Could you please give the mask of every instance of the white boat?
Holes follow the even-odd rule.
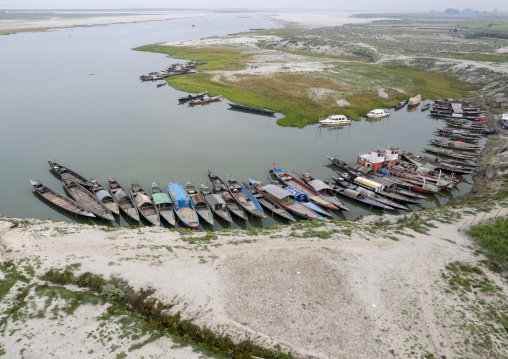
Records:
[[[382,109],[375,109],[371,111],[367,114],[368,119],[369,118],[380,118],[384,117],[389,116],[389,113]]]
[[[350,124],[352,120],[343,115],[332,115],[318,122],[324,125],[333,125]]]
[[[419,94],[413,97],[409,98],[408,106],[410,107],[414,107],[418,105],[421,101],[421,95]]]

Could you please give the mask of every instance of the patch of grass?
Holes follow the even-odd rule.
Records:
[[[493,220],[491,219],[479,224],[473,226],[466,232],[469,236],[473,237],[488,257],[504,270],[508,270],[508,217],[499,217]]]

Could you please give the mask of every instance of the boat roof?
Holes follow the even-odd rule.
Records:
[[[282,199],[292,195],[291,193],[282,188],[275,185],[269,184],[262,187],[262,190],[279,199]]]
[[[162,193],[156,193],[152,194],[153,199],[155,204],[157,205],[167,203],[172,203],[172,201],[168,193],[160,192]]]
[[[317,191],[319,191],[325,189],[332,189],[330,186],[323,181],[319,179],[315,179],[309,182],[309,184]]]
[[[128,197],[129,199],[129,195],[122,189],[120,189],[114,194],[114,198],[118,200],[119,200],[124,197]]]
[[[172,190],[172,192],[175,201],[182,200],[188,200],[189,198],[187,194],[184,190],[180,184],[176,183],[172,183],[167,186]]]
[[[225,202],[222,198],[222,197],[216,194],[212,194],[205,196],[205,197],[207,201],[208,201],[209,205],[213,206],[217,204],[225,204]]]
[[[143,194],[140,194],[135,197],[135,202],[138,207],[140,207],[145,203],[152,204],[151,200],[147,195]]]
[[[99,190],[96,194],[97,197],[101,200],[103,200],[105,198],[111,198],[111,195],[105,190]]]

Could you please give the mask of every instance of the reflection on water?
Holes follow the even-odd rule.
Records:
[[[274,27],[263,13],[250,14],[250,18],[240,18],[234,12],[226,14],[217,13],[200,19],[200,27],[192,27],[192,19],[73,29],[0,37],[1,52],[0,67],[3,128],[0,132],[1,188],[0,214],[20,218],[45,218],[74,222],[81,221],[34,197],[29,179],[38,180],[55,191],[63,188],[60,178],[48,173],[47,160],[54,160],[85,176],[105,183],[109,177],[115,177],[124,187],[136,178],[146,189],[153,181],[164,187],[170,181],[184,184],[188,181],[197,184],[208,183],[207,170],[212,170],[223,178],[229,174],[241,181],[251,177],[264,181],[273,162],[288,171],[304,170],[323,180],[329,180],[333,174],[325,155],[337,157],[348,162],[355,162],[358,155],[378,146],[393,144],[415,153],[421,153],[437,127],[445,127],[444,121],[436,120],[421,112],[392,111],[389,117],[374,121],[354,121],[351,125],[334,128],[311,125],[302,129],[280,127],[275,122],[281,115],[270,116],[231,109],[227,100],[196,106],[180,105],[178,99],[186,94],[167,86],[158,88],[152,83],[139,83],[139,75],[160,69],[182,60],[168,58],[164,55],[132,51],[134,47],[150,43],[184,40],[244,31],[249,28]],[[288,222],[267,212],[267,219],[251,219],[248,223],[236,220],[231,225],[216,219],[214,229],[273,225]],[[455,191],[433,196],[410,208],[415,209],[444,203],[452,197],[469,190],[470,183],[462,182]],[[351,211],[333,214],[336,219],[354,219],[361,215],[383,213],[344,199]],[[115,225],[129,224],[121,215]]]

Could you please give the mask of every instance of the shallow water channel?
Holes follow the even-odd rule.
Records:
[[[261,13],[215,13],[208,17],[58,30],[44,33],[24,33],[0,37],[1,119],[0,140],[0,214],[11,217],[51,219],[72,222],[87,222],[54,208],[34,194],[29,179],[38,180],[53,189],[64,192],[61,180],[49,171],[48,160],[54,160],[87,177],[95,178],[105,186],[109,177],[114,177],[126,188],[136,179],[148,192],[153,181],[165,188],[169,181],[185,184],[189,180],[197,186],[208,181],[207,174],[208,169],[225,179],[228,173],[242,182],[252,177],[266,182],[272,162],[286,170],[304,170],[321,179],[330,179],[334,172],[325,155],[337,156],[352,163],[359,154],[378,146],[394,145],[420,154],[437,127],[445,127],[444,121],[432,119],[427,112],[402,110],[392,111],[390,117],[372,122],[363,119],[341,129],[322,128],[314,124],[303,129],[279,127],[276,118],[232,110],[225,101],[191,107],[177,102],[179,97],[186,95],[167,86],[157,88],[155,83],[139,82],[139,75],[161,70],[173,63],[185,61],[168,58],[164,55],[133,51],[134,47],[151,43],[185,40],[278,26]],[[471,185],[471,178],[467,177],[456,189],[435,196],[431,195],[419,205],[410,206],[414,210],[444,203],[454,196],[467,192]],[[354,219],[361,215],[372,213],[380,214],[352,201],[344,200],[351,211],[334,213],[337,219]],[[270,226],[283,220],[269,217],[245,222],[237,221],[230,227]],[[216,222],[214,229],[229,227],[226,222]],[[114,225],[126,225],[122,216]]]

